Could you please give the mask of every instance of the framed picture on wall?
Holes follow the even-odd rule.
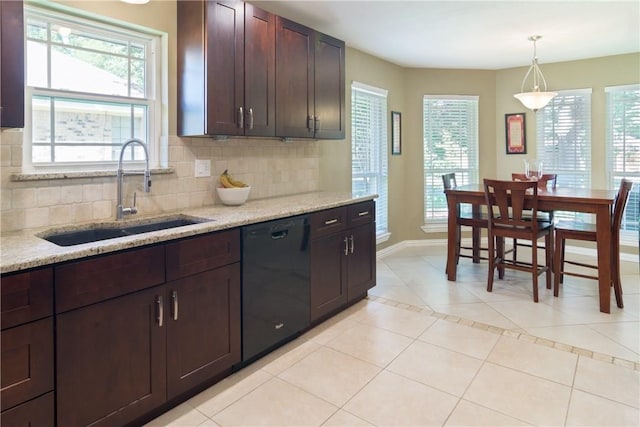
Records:
[[[391,111],[391,126],[392,130],[391,149],[392,147],[391,154],[394,155],[401,155],[401,112]]]
[[[506,145],[506,154],[526,154],[526,138],[525,113],[515,113],[511,114],[505,114],[505,123]]]

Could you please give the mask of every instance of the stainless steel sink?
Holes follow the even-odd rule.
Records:
[[[111,224],[72,230],[59,231],[46,233],[38,236],[59,246],[70,246],[115,238],[174,228],[208,222],[215,220],[186,216],[173,217],[156,219],[131,223],[127,223],[115,222]]]

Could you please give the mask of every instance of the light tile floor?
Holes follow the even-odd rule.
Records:
[[[612,314],[599,314],[597,282],[567,277],[559,298],[554,298],[541,279],[539,304],[533,303],[530,276],[508,270],[506,280],[496,282],[492,293],[486,292],[486,264],[473,264],[468,260],[460,260],[457,283],[448,282],[444,274],[445,246],[416,246],[403,249],[378,260],[378,280],[369,297],[149,423],[148,426],[468,426],[473,425],[496,426],[538,425],[545,426],[640,426],[640,276],[637,262],[622,262],[625,309],[618,309],[612,295]]]

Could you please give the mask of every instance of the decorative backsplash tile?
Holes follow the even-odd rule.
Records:
[[[126,204],[132,204],[133,193],[137,192],[137,206],[141,215],[152,215],[183,209],[220,204],[214,191],[218,175],[226,169],[236,178],[252,185],[250,200],[303,193],[319,190],[319,166],[320,156],[317,141],[297,140],[284,142],[278,139],[252,139],[244,138],[221,140],[209,138],[183,138],[169,137],[168,165],[175,173],[153,175],[151,193],[143,193],[141,179],[135,176],[125,177],[124,193]],[[0,132],[1,198],[1,231],[5,232],[50,226],[70,225],[75,223],[115,218],[116,192],[116,176],[12,181],[10,175],[21,173],[22,157],[22,131],[9,130]],[[195,178],[194,173],[195,158],[211,160],[211,177]]]

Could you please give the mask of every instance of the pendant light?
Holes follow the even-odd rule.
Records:
[[[547,86],[546,81],[539,67],[536,49],[536,41],[543,37],[539,35],[535,35],[528,38],[534,45],[534,53],[531,67],[528,70],[522,82],[521,89],[521,93],[515,94],[514,97],[520,101],[525,107],[534,111],[534,112],[546,106],[557,94],[557,92],[547,92]],[[531,74],[533,81],[532,91],[528,92],[524,92],[524,85]],[[540,84],[541,82],[544,90],[541,91]]]

